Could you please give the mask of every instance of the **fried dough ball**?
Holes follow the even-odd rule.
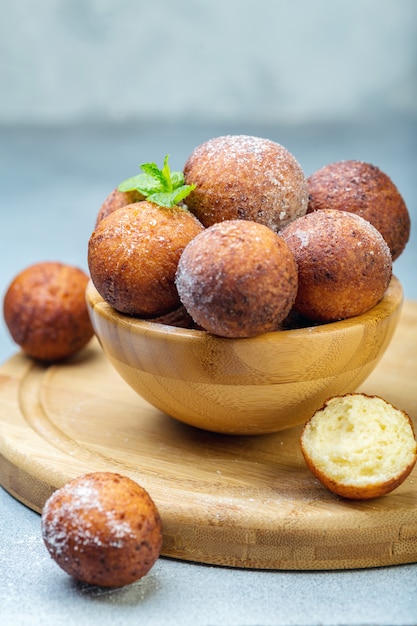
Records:
[[[281,235],[293,253],[298,267],[298,291],[294,307],[298,313],[315,322],[329,322],[360,315],[370,309],[381,300],[389,284],[392,273],[392,260],[388,246],[379,231],[366,220],[355,214],[342,211],[324,209],[306,215],[295,220],[282,231]]]
[[[412,422],[406,413],[396,408],[380,397],[356,393],[331,398],[312,417],[306,424],[301,435],[301,449],[307,465],[313,474],[331,491],[346,498],[357,499],[368,499],[385,495],[399,486],[409,475],[417,460],[417,447]]]
[[[179,261],[176,282],[181,301],[197,325],[213,334],[232,338],[249,337],[277,329],[292,307],[297,291],[297,268],[292,254],[285,242],[271,229],[259,223],[243,220],[230,220],[215,224],[198,235],[187,245]]]
[[[93,331],[85,300],[85,291],[89,278],[84,271],[76,267],[58,262],[41,262],[28,267],[16,276],[8,287],[3,304],[4,319],[14,341],[30,356],[40,361],[55,362],[69,358],[86,345],[93,335]]]
[[[383,236],[389,246],[393,260],[397,259],[403,251],[408,241],[410,234],[410,217],[405,203],[397,188],[388,176],[377,167],[371,164],[355,160],[349,160],[328,164],[314,173],[308,178],[309,198],[308,212],[324,209],[333,209],[347,211],[357,214],[371,222]]]
[[[105,217],[119,208],[144,200],[145,198],[139,191],[133,190],[124,192],[120,191],[116,188],[106,198],[100,208],[96,220],[96,226]]]
[[[142,201],[118,209],[100,221],[90,238],[88,248],[88,261],[91,278],[97,290],[106,302],[122,313],[140,317],[159,317],[176,309],[181,305],[175,285],[175,274],[180,256],[187,243],[195,236],[202,231],[203,227],[194,215],[182,207],[163,208],[147,201]]]
[[[306,213],[308,204],[308,192],[306,179],[300,166],[294,157],[286,148],[270,140],[246,135],[231,135],[214,138],[196,147],[186,162],[184,169],[185,183],[196,183],[196,188],[186,199],[187,206],[206,227],[220,221],[238,219],[251,220],[264,224],[276,232],[295,218]]]
[[[107,587],[119,587],[132,583],[147,574],[159,556],[162,543],[162,527],[158,510],[148,493],[139,485],[128,477],[109,472],[96,472],[81,476],[71,481],[53,493],[43,508],[41,522],[43,540],[50,555],[66,573],[85,583]]]

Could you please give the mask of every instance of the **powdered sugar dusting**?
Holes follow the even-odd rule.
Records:
[[[293,236],[298,238],[300,242],[300,248],[308,247],[310,239],[310,235],[309,232],[301,229],[296,229]]]
[[[260,163],[262,163],[265,153],[271,146],[276,145],[271,140],[262,138],[244,135],[227,135],[214,138],[196,148],[195,153],[202,151],[206,152],[209,157],[221,153],[225,159],[232,160],[237,160],[241,162],[248,161],[253,161],[253,158]]]
[[[109,508],[103,502],[102,495],[92,479],[87,477],[77,482],[69,483],[53,494],[46,503],[42,515],[42,531],[43,537],[51,553],[56,556],[65,555],[70,544],[74,551],[82,551],[84,546],[88,545],[122,547],[125,538],[134,538],[135,534],[129,522],[121,517],[115,509]],[[102,532],[97,532],[99,527]]]
[[[297,160],[285,147],[268,139],[243,135],[226,135],[209,140],[195,149],[186,163],[184,170],[187,183],[195,183],[197,188],[190,198],[190,208],[202,219],[198,209],[204,205],[204,211],[210,214],[209,220],[213,223],[222,219],[248,219],[260,222],[276,231],[282,228],[296,217],[306,213],[308,202],[308,191],[306,178]],[[235,215],[227,214],[225,218],[217,219],[216,215],[224,211],[226,206],[232,207]]]

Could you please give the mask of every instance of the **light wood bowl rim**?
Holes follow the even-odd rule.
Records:
[[[319,341],[325,335],[352,331],[359,326],[366,326],[380,322],[394,314],[402,305],[404,297],[402,286],[398,278],[393,275],[389,285],[382,299],[372,308],[363,314],[349,318],[328,323],[293,329],[280,330],[269,332],[250,338],[227,338],[213,335],[204,330],[188,329],[169,325],[140,318],[132,317],[117,311],[102,298],[90,279],[86,289],[86,300],[92,314],[116,326],[120,326],[127,330],[134,335],[141,336],[146,335],[149,339],[152,335],[157,339],[172,342],[200,342],[232,343],[237,342],[256,343],[271,342],[281,344],[293,341],[295,338],[312,337]]]

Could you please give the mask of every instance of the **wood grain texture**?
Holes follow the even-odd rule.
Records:
[[[303,423],[329,396],[348,392],[360,385],[374,369],[389,344],[399,320],[403,295],[401,284],[394,276],[383,299],[369,311],[357,317],[312,327],[268,333],[246,339],[221,338],[202,331],[177,328],[126,316],[117,312],[103,300],[90,281],[86,293],[88,306],[95,331],[105,353],[124,380],[153,406],[189,425],[224,434],[262,434],[279,431]]]
[[[184,425],[163,414],[136,395],[119,376],[104,357],[97,342],[93,340],[83,352],[65,365],[42,367],[18,353],[0,368],[0,481],[4,488],[29,507],[40,512],[47,497],[57,488],[73,477],[89,471],[104,470],[121,472],[135,479],[147,489],[160,510],[164,533],[163,555],[192,561],[238,567],[276,569],[325,569],[369,567],[417,561],[417,469],[393,494],[367,502],[350,502],[334,496],[318,483],[306,468],[299,447],[300,427],[270,435],[238,436],[216,435]],[[361,389],[384,397],[409,413],[417,426],[417,395],[415,389],[417,374],[417,303],[406,302],[393,341],[376,369]]]

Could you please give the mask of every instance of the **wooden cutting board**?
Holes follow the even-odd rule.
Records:
[[[149,491],[161,514],[164,532],[163,555],[198,562],[250,568],[283,569],[327,569],[368,567],[417,562],[417,468],[402,486],[388,496],[366,502],[347,501],[330,494],[306,469],[299,448],[300,428],[271,435],[238,437],[211,434],[188,427],[159,412],[134,393],[106,361],[97,342],[93,340],[86,350],[64,365],[45,367],[36,364],[21,354],[15,355],[0,368],[0,483],[17,499],[37,511],[41,510],[46,499],[55,489],[74,477],[90,471],[105,470],[123,473],[135,479]],[[388,350],[375,371],[361,389],[382,396],[407,412],[417,422],[417,302],[406,302],[398,329]]]

